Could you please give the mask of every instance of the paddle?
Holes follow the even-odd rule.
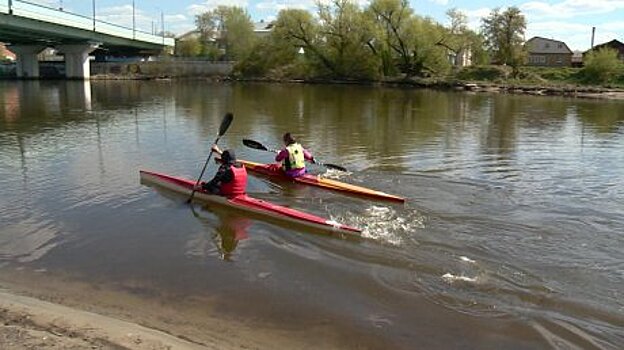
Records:
[[[261,143],[254,140],[248,139],[243,139],[243,144],[248,147],[259,150],[273,152],[278,152],[277,150],[271,149],[268,148]],[[314,163],[323,166],[327,168],[345,172],[347,171],[347,169],[341,166],[329,163],[325,163],[319,162],[315,160]]]
[[[221,137],[223,136],[229,127],[233,120],[233,113],[226,113],[223,118],[221,123],[217,137],[214,143],[216,145]],[[201,179],[210,160],[214,151],[213,152],[212,148],[202,170],[189,198],[186,203],[191,203],[192,200],[196,191],[195,189],[200,183]]]

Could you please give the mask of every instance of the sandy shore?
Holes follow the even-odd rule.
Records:
[[[125,282],[122,289],[117,285],[85,282],[64,274],[52,274],[47,270],[15,269],[0,269],[0,350],[32,349],[207,349],[292,349],[309,350],[321,348],[326,349],[378,349],[387,348],[387,344],[373,335],[352,336],[357,333],[345,325],[337,326],[330,322],[294,328],[282,323],[272,324],[242,317],[234,318],[221,314],[218,301],[197,296],[156,293],[127,292],[146,289],[138,282],[134,284]]]
[[[0,293],[0,348],[7,350],[12,349],[165,349],[222,349],[227,347],[201,346],[153,329],[148,328],[129,322],[40,300],[35,298],[13,294],[3,289]]]

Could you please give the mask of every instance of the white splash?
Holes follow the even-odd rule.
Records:
[[[319,175],[323,178],[325,178],[337,180],[347,177],[348,177],[353,173],[348,171],[346,172],[341,171],[333,169],[326,169],[328,170],[324,173]]]
[[[464,275],[457,276],[450,273],[446,273],[441,277],[446,281],[451,283],[456,281],[467,282],[473,283],[477,281],[477,277],[472,278],[467,276],[462,276]]]
[[[353,214],[339,218],[332,218],[345,224],[362,229],[362,237],[384,242],[396,246],[401,245],[405,238],[413,234],[416,230],[424,228],[425,217],[414,210],[398,209],[386,206],[371,205],[363,213],[355,215]]]
[[[476,261],[469,258],[465,256],[460,256],[460,260],[464,262],[471,263],[476,263]]]

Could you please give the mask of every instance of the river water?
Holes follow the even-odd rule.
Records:
[[[0,273],[35,270],[40,275],[57,276],[144,298],[201,307],[209,300],[211,315],[300,338],[301,348],[365,348],[617,349],[624,341],[624,102],[350,86],[243,84],[213,84],[201,82],[33,82],[0,82]],[[325,236],[244,217],[214,208],[184,205],[186,198],[139,183],[140,168],[196,179],[225,112],[232,112],[235,120],[219,145],[236,150],[239,158],[270,163],[272,154],[243,147],[241,138],[250,138],[278,148],[282,132],[291,131],[320,160],[345,166],[349,173],[330,173],[326,176],[407,197],[406,205],[375,201],[250,176],[248,188],[250,195],[364,228],[364,241]],[[209,178],[216,171],[213,163],[204,177]],[[326,172],[322,167],[310,166],[312,172]]]

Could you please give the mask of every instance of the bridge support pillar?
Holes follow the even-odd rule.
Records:
[[[81,79],[85,80],[90,78],[90,67],[89,54],[98,48],[99,44],[95,44],[89,43],[90,44],[59,45],[56,47],[60,52],[64,53],[65,59],[65,69],[67,78],[76,79]]]
[[[37,45],[11,45],[10,50],[16,54],[16,72],[18,78],[31,79],[36,79],[40,77],[39,64],[37,55],[46,48],[45,46]]]

